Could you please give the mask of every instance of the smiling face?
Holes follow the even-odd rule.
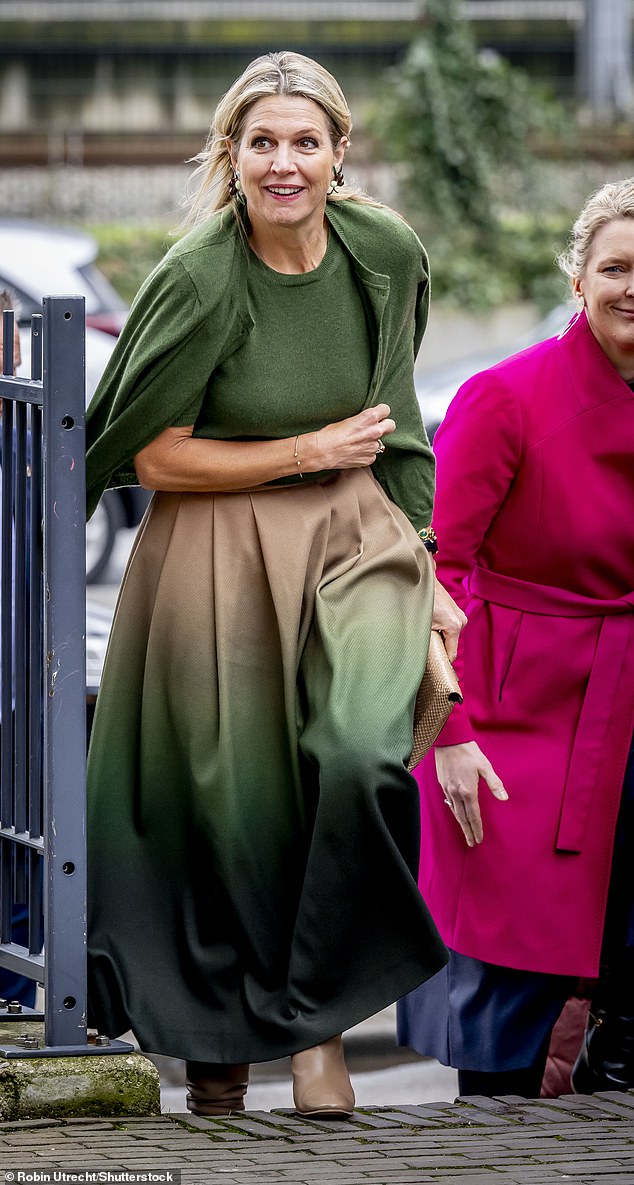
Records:
[[[630,381],[634,376],[634,218],[615,218],[599,228],[595,233],[583,274],[573,278],[573,292],[584,299],[588,321],[594,335],[606,354],[622,375]]]
[[[277,228],[289,228],[301,233],[318,233],[323,226],[326,198],[333,176],[333,169],[342,164],[346,143],[344,138],[333,148],[330,125],[323,109],[311,100],[295,96],[272,95],[257,100],[247,112],[240,141],[232,153],[232,164],[239,174],[241,187],[246,199],[249,218],[255,234],[267,233]]]

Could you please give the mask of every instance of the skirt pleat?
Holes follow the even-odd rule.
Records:
[[[425,664],[433,594],[431,564],[412,527],[365,469],[310,483],[227,494],[155,494],[123,579],[96,709],[89,759],[89,995],[92,1022],[112,1037],[131,1028],[144,1050],[202,1061],[241,1062],[280,1058],[348,1028],[415,987],[444,964],[445,951],[417,889],[419,811],[417,786],[408,771],[413,703]]]

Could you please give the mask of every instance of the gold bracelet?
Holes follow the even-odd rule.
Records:
[[[298,434],[295,439],[294,454],[294,458],[296,462],[300,478],[303,479],[303,474],[301,471],[301,460],[298,456],[298,445],[300,434]]]

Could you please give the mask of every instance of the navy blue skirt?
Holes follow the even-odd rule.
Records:
[[[577,978],[512,969],[481,961],[450,950],[448,964],[429,980],[399,1002],[397,1010],[397,1042],[457,1069],[493,1072],[526,1068],[534,1064],[548,1046],[552,1029],[568,997],[575,992]],[[625,949],[634,947],[634,878],[631,871],[634,860],[634,746],[629,756],[616,832],[602,953],[602,964],[612,966],[618,963]]]
[[[399,1002],[397,1009],[397,1039],[399,1044],[407,1046],[446,1065],[465,1070],[496,1071],[519,1069],[530,1066],[550,1039],[550,1034],[567,998],[575,989],[577,980],[573,977],[527,972],[484,962],[449,950],[449,963],[424,984]]]

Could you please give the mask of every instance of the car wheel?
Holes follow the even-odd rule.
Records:
[[[101,498],[93,515],[87,524],[86,533],[86,583],[95,583],[104,572],[110,560],[118,531],[123,524],[123,515],[118,496],[114,491],[108,491]]]

